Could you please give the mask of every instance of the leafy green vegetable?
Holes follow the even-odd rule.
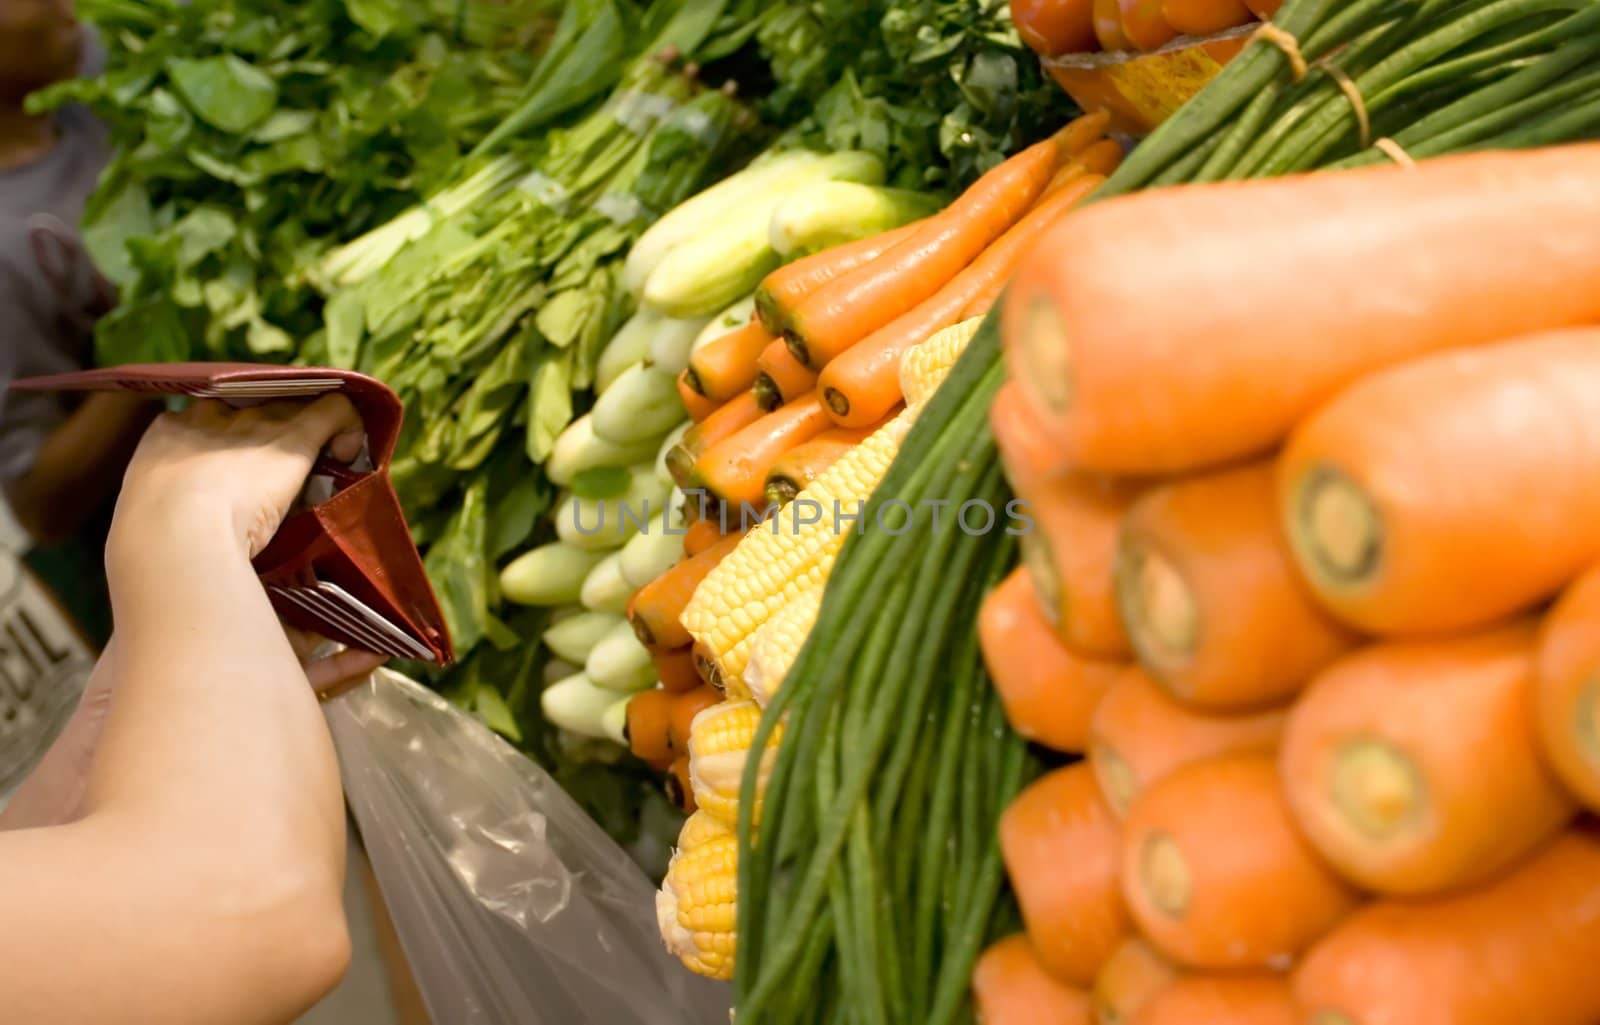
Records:
[[[104,363],[195,357],[291,360],[321,326],[321,299],[303,283],[305,270],[329,247],[390,218],[430,191],[513,105],[536,60],[528,50],[557,0],[305,0],[287,5],[266,0],[82,0],[81,12],[98,26],[108,51],[108,71],[98,79],[64,82],[30,99],[31,110],[82,101],[108,123],[119,151],[86,211],[84,235],[97,262],[121,290],[122,304],[98,329],[97,358]]]

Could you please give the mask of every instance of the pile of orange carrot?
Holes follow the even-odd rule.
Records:
[[[1056,224],[1020,268],[1007,297],[1002,329],[1011,376],[990,416],[1008,476],[1034,521],[1021,567],[986,599],[978,628],[985,659],[1013,727],[1034,742],[1083,758],[1040,779],[1017,798],[1001,822],[1001,847],[1026,928],[984,954],[973,981],[985,1025],[1227,1023],[1231,1025],[1594,1025],[1600,1012],[1591,966],[1600,937],[1600,420],[1600,235],[1569,230],[1600,218],[1600,146],[1580,146],[1258,183],[1153,192],[1088,208]]]
[[[901,408],[899,365],[907,350],[944,328],[988,311],[1023,255],[1040,234],[1079,203],[1121,161],[1121,147],[1104,136],[1107,116],[1086,116],[993,169],[943,211],[921,221],[803,258],[772,273],[759,287],[753,319],[695,351],[678,387],[698,426],[674,452],[670,464],[681,488],[702,490],[729,507],[792,497],[849,446]]]

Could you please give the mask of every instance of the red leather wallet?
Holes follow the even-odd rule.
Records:
[[[400,658],[447,664],[454,659],[448,630],[387,473],[405,412],[396,394],[379,380],[346,370],[231,363],[176,363],[125,366],[19,380],[11,388],[38,391],[133,391],[216,399],[237,407],[286,398],[312,398],[338,390],[347,396],[361,416],[367,436],[367,469],[319,459],[308,487],[332,488],[331,497],[290,514],[253,564],[283,621],[356,648]]]

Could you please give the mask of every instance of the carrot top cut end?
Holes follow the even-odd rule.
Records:
[[[1100,742],[1094,742],[1091,746],[1091,761],[1105,799],[1119,818],[1125,816],[1138,795],[1139,787],[1136,775],[1127,761],[1114,749]]]
[[[1193,892],[1192,873],[1180,848],[1172,837],[1162,832],[1154,832],[1145,838],[1141,848],[1138,882],[1155,908],[1172,918],[1180,919],[1188,912]]]
[[[1022,536],[1019,543],[1022,560],[1041,610],[1053,629],[1061,626],[1061,591],[1060,582],[1055,570],[1052,551],[1048,542],[1041,531],[1030,531]]]
[[[1338,587],[1351,587],[1370,579],[1379,570],[1383,553],[1383,532],[1381,515],[1367,493],[1345,473],[1330,466],[1321,466],[1306,475],[1294,490],[1290,529],[1291,541],[1302,561],[1318,578]]]
[[[1073,402],[1071,346],[1066,320],[1057,300],[1042,292],[1027,298],[1020,311],[1020,323],[1006,333],[1007,344],[1014,349],[1023,371],[1021,375],[1032,395],[1052,413],[1063,414]]]
[[[788,350],[801,365],[812,370],[820,370],[812,362],[808,345],[798,330],[791,324],[786,324],[783,328],[781,336]]]
[[[1371,740],[1360,740],[1344,745],[1334,756],[1329,784],[1333,808],[1345,827],[1369,841],[1392,843],[1423,826],[1426,807],[1426,786],[1416,766],[1404,753],[1385,743]]]
[[[1158,665],[1175,666],[1188,661],[1198,646],[1201,633],[1200,610],[1193,591],[1174,561],[1155,549],[1134,541],[1124,545],[1119,557],[1115,583],[1121,611],[1133,645],[1147,661]]]
[[[824,402],[834,415],[841,417],[848,417],[851,407],[848,397],[838,389],[830,387],[823,390],[823,396]]]
[[[771,375],[762,370],[757,376],[752,388],[758,407],[767,412],[771,412],[779,408],[783,402],[781,391]]]

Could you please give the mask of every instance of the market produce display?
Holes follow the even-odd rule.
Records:
[[[545,762],[616,837],[672,837],[667,851],[633,850],[661,883],[654,908],[663,943],[691,972],[732,982],[739,1023],[1221,1025],[1592,1025],[1600,1011],[1588,974],[1600,888],[1600,503],[1589,423],[1600,416],[1599,202],[1600,138],[1600,4],[1585,0],[831,0],[756,5],[746,0],[324,0],[278,8],[248,0],[83,0],[109,43],[111,70],[35,101],[86,100],[110,120],[123,150],[91,205],[87,237],[124,295],[98,336],[100,361],[238,357],[350,366],[386,379],[408,404],[394,475],[463,661],[428,681]],[[1178,57],[1193,37],[1225,38],[1233,49],[1171,88],[1191,100],[1140,142],[1115,104],[1080,115],[1040,68],[1090,50],[1101,65]]]

